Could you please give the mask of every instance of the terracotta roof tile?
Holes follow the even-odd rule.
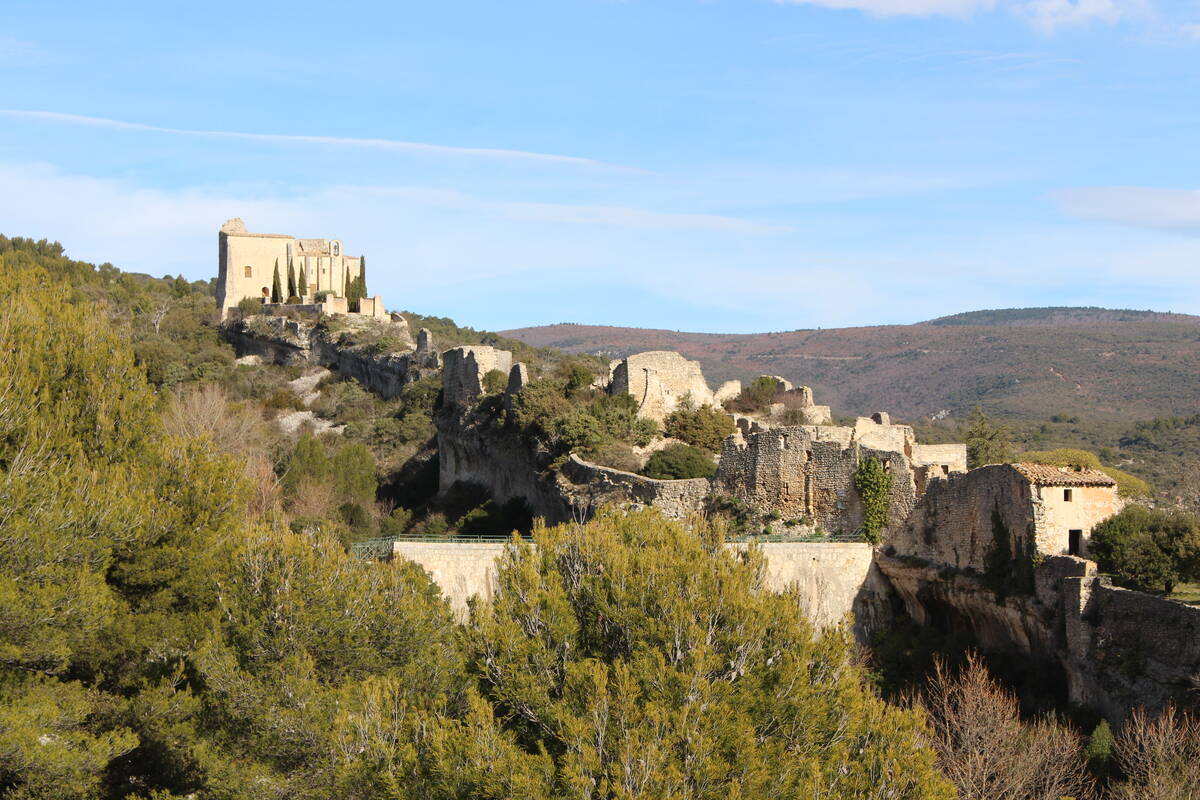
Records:
[[[1012,465],[1021,475],[1036,485],[1067,486],[1116,486],[1116,481],[1107,475],[1099,471],[1090,469],[1076,469],[1069,467],[1030,463],[1018,463]]]

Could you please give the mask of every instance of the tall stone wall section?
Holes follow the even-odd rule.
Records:
[[[671,351],[650,351],[630,356],[614,364],[609,389],[611,394],[629,393],[638,403],[640,416],[663,422],[685,396],[689,396],[696,406],[715,404],[714,396],[703,376],[699,362],[687,360],[679,354]]]
[[[902,524],[916,502],[916,485],[911,464],[902,452],[888,451],[861,446],[853,441],[851,429],[825,426],[779,426],[746,435],[738,433],[726,439],[714,483],[714,491],[743,500],[766,512],[775,512],[786,519],[806,520],[810,526],[829,532],[853,532],[863,524],[864,512],[862,501],[854,485],[854,476],[862,460],[877,457],[893,475],[889,506],[890,528]]]
[[[511,352],[488,346],[466,346],[450,349],[443,354],[443,403],[465,409],[474,404],[484,392],[483,385],[485,376],[494,369],[509,378],[513,364]]]
[[[887,543],[901,554],[957,568],[985,572],[988,553],[997,541],[997,518],[1008,534],[1011,557],[1027,553],[1034,532],[1033,501],[1030,484],[1008,465],[991,465],[930,482],[919,505],[904,524],[898,527]]]
[[[865,544],[787,543],[759,544],[766,561],[765,588],[776,592],[792,589],[796,591],[801,610],[819,627],[836,625],[853,615],[855,631],[862,638],[881,623],[880,611],[886,608],[890,589],[874,565],[870,546]],[[448,543],[396,541],[393,546],[393,556],[414,561],[426,570],[458,613],[465,616],[469,598],[476,597],[488,602],[494,595],[497,587],[497,561],[504,555],[507,543]],[[732,543],[725,546],[734,551],[745,551],[747,544]]]

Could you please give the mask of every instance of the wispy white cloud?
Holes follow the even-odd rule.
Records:
[[[1052,195],[1064,213],[1075,218],[1101,221],[1142,228],[1194,234],[1200,234],[1200,190],[1189,190],[1126,186],[1111,187],[1087,187],[1059,190]]]
[[[780,4],[791,5],[810,4],[835,9],[850,9],[881,17],[909,16],[914,17],[930,17],[939,16],[963,19],[998,10],[1004,10],[1026,20],[1038,31],[1049,34],[1060,28],[1082,25],[1097,22],[1110,24],[1143,12],[1146,4],[1145,0],[774,0]]]
[[[230,139],[259,142],[318,145],[401,151],[430,154],[548,162],[569,165],[629,170],[633,168],[588,158],[509,149],[452,146],[391,139],[260,133],[176,128],[61,112],[15,109],[0,109],[0,116],[44,121],[62,124],[95,127],[118,130],[196,137]]]

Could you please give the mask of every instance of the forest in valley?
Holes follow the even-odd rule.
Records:
[[[944,643],[894,639],[886,652],[861,649],[843,628],[817,632],[800,612],[797,597],[764,591],[761,553],[736,556],[720,546],[726,531],[720,519],[685,527],[653,513],[604,512],[587,524],[532,528],[537,547],[516,539],[500,564],[498,595],[457,618],[425,572],[411,563],[357,559],[352,542],[455,517],[422,497],[404,506],[389,487],[427,487],[436,382],[385,402],[347,381],[330,381],[316,411],[341,431],[281,430],[277,420],[298,408],[297,375],[282,367],[239,365],[219,335],[210,283],[136,275],[70,260],[56,242],[0,239],[0,798],[784,798],[1130,798],[1172,800],[1200,794],[1200,723],[1188,708],[1134,714],[1119,727],[1025,707],[965,647],[943,658]],[[442,322],[447,338],[489,336]]]

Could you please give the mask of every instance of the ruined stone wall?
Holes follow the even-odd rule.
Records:
[[[483,393],[483,381],[488,372],[496,370],[508,376],[512,367],[512,352],[488,346],[463,346],[446,351],[443,355],[443,400],[444,404],[465,408],[472,406]]]
[[[927,444],[913,443],[912,459],[915,465],[924,466],[946,466],[945,474],[952,472],[967,472],[967,456],[965,444]]]
[[[1033,502],[1030,483],[1008,465],[992,465],[930,481],[921,500],[905,524],[899,527],[886,542],[899,554],[920,558],[939,564],[982,572],[986,569],[986,556],[997,540],[993,516],[997,513],[1008,534],[1012,556],[1026,553],[1029,539],[1034,533]]]
[[[775,512],[785,519],[807,519],[812,526],[828,532],[853,532],[863,524],[864,508],[854,484],[854,477],[862,458],[877,457],[893,474],[892,494],[889,506],[890,525],[894,527],[903,523],[916,502],[916,484],[911,465],[902,453],[862,447],[852,442],[850,429],[824,426],[779,426],[746,435],[739,433],[726,438],[714,483],[714,491],[744,500],[765,512]]]
[[[651,351],[632,355],[614,364],[609,388],[610,394],[629,393],[639,404],[639,415],[662,423],[683,398],[689,394],[696,405],[715,404],[714,397],[703,376],[699,362],[687,360],[679,354],[671,351]]]
[[[659,480],[587,462],[572,454],[564,464],[561,471],[566,482],[559,484],[573,506],[589,516],[602,505],[612,503],[637,507],[652,506],[673,518],[684,518],[701,510],[712,485],[707,478]]]

